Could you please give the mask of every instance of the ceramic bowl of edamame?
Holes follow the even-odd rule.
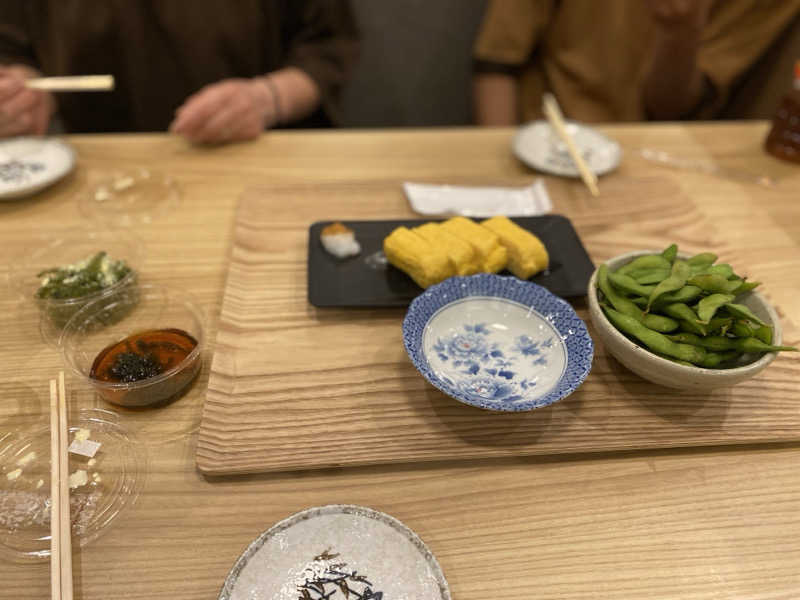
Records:
[[[591,320],[599,338],[610,354],[631,371],[655,384],[678,389],[711,389],[735,385],[754,376],[768,366],[780,351],[792,351],[796,348],[781,346],[782,332],[777,312],[755,288],[758,283],[738,274],[731,265],[717,263],[714,253],[684,254],[673,245],[664,250],[634,251],[614,257],[596,269],[590,280],[587,292]]]

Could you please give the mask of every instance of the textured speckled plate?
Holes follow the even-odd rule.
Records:
[[[330,505],[301,511],[276,524],[253,541],[234,565],[221,590],[218,600],[347,600],[450,600],[449,588],[436,559],[419,537],[394,517],[368,508],[352,505]]]
[[[551,404],[567,396],[579,387],[592,368],[593,344],[585,325],[569,304],[538,285],[511,277],[480,274],[468,277],[454,277],[431,287],[412,302],[403,324],[404,344],[413,364],[431,384],[447,394],[467,404],[494,411],[524,411]]]

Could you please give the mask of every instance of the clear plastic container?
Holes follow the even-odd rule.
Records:
[[[141,285],[112,293],[86,305],[74,315],[65,328],[60,339],[64,361],[70,369],[93,388],[101,398],[108,402],[125,407],[140,407],[164,405],[184,395],[200,372],[205,341],[202,311],[187,293],[153,285]],[[116,355],[152,358],[160,368],[160,372],[134,381],[120,382],[102,380],[103,370],[99,368],[111,347],[116,346],[127,339],[126,347],[119,350]],[[184,353],[172,352],[181,348],[173,348],[175,338],[165,337],[164,331],[172,334],[176,331],[195,342],[191,350]],[[132,338],[146,334],[138,342]]]
[[[116,414],[108,410],[83,409],[70,424],[68,442],[72,442],[79,429],[89,431],[89,439],[101,444],[93,458],[69,453],[69,473],[86,472],[86,482],[78,484],[70,492],[71,521],[74,544],[84,546],[104,532],[120,514],[135,502],[144,484],[147,463],[145,447],[119,422]],[[0,556],[16,562],[46,561],[50,554],[50,434],[48,423],[26,433],[16,433],[0,447],[0,477],[3,483],[0,498]]]
[[[110,293],[136,286],[144,255],[142,242],[128,230],[97,230],[73,229],[52,234],[33,247],[28,254],[11,263],[10,272],[11,283],[16,292],[24,301],[36,304],[41,314],[40,328],[46,342],[56,342],[69,319],[84,306]],[[56,299],[36,297],[42,281],[37,275],[45,270],[72,264],[92,256],[103,250],[114,260],[124,260],[131,269],[130,273],[118,282],[99,291],[75,298]]]
[[[99,220],[113,227],[127,227],[138,224],[150,224],[164,214],[173,210],[180,204],[182,197],[181,188],[172,177],[146,166],[133,166],[123,169],[100,172],[90,172],[87,177],[87,184],[78,196],[78,204],[82,213],[91,219]]]

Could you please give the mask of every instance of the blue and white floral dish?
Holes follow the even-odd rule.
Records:
[[[525,411],[551,404],[567,396],[579,387],[592,367],[593,343],[584,323],[569,304],[539,285],[513,277],[479,274],[468,277],[453,277],[429,288],[412,302],[403,323],[404,344],[411,360],[423,376],[438,389],[464,403],[492,411]]]

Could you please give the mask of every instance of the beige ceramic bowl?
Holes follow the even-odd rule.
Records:
[[[735,385],[759,373],[773,361],[776,354],[751,355],[748,363],[746,354],[740,366],[724,369],[708,369],[681,365],[655,355],[642,346],[638,345],[616,329],[608,320],[599,305],[596,290],[597,269],[590,280],[587,292],[591,320],[599,338],[610,354],[631,371],[650,381],[670,388],[687,389],[710,389]],[[773,344],[780,345],[782,338],[782,332],[776,312],[759,293],[754,291],[741,296],[737,300],[748,307],[762,320],[773,327]],[[658,253],[660,251],[651,250],[626,253],[607,261],[608,268],[613,271],[641,255]]]

